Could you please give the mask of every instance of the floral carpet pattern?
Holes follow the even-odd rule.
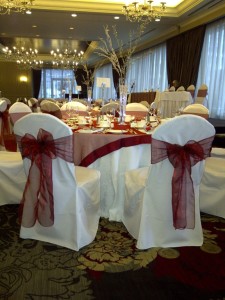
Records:
[[[123,224],[118,222],[111,222],[106,219],[101,218],[96,239],[89,245],[77,252],[58,246],[34,240],[24,240],[19,238],[18,205],[6,205],[0,207],[0,299],[15,300],[32,299],[36,300],[67,299],[83,300],[96,299],[141,299],[168,300],[172,299],[193,300],[225,300],[225,220],[220,218],[202,214],[202,223],[204,231],[204,243],[202,247],[160,248],[153,248],[142,251],[135,248],[135,240],[131,238]]]

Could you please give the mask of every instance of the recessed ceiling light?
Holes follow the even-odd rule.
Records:
[[[37,33],[36,37],[40,37],[39,33],[38,35]]]
[[[71,30],[72,30],[75,28],[73,27],[68,28]]]
[[[37,28],[37,25],[32,25],[32,28]]]
[[[70,15],[73,17],[77,17],[77,14],[74,13]]]
[[[119,16],[114,16],[114,20],[115,18],[116,20],[120,18]]]

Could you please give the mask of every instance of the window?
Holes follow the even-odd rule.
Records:
[[[39,98],[65,98],[65,94],[72,94],[76,93],[76,88],[77,84],[75,79],[73,70],[69,70],[49,69],[43,69],[42,71],[41,88],[40,86]]]

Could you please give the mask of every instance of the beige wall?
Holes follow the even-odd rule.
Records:
[[[28,99],[33,96],[32,95],[32,74],[30,70],[23,70],[19,69],[15,62],[4,62],[0,61],[0,87],[1,95],[11,100],[12,103],[14,103],[18,97],[25,97]],[[27,82],[20,82],[20,76],[27,76],[28,80]]]

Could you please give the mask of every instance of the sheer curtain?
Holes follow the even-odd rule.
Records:
[[[39,98],[64,98],[65,94],[69,94],[71,91],[71,95],[76,93],[76,88],[77,84],[75,79],[73,70],[50,69],[43,69],[42,72],[41,80],[41,84],[39,94]]]
[[[98,77],[103,78],[110,78],[110,88],[105,88],[104,91],[104,100],[108,101],[110,99],[114,99],[116,96],[116,92],[114,86],[113,80],[112,67],[111,63],[103,66],[96,70],[94,85],[93,94],[93,99],[101,99],[102,97],[102,89],[99,87],[97,87],[97,79]]]
[[[127,76],[128,91],[130,91],[132,85],[135,84],[131,92],[140,92],[152,90],[159,90],[164,91],[168,86],[167,72],[166,55],[166,43],[163,43],[158,46],[150,49],[146,51],[141,52],[134,55],[131,60],[131,63],[128,69]]]
[[[206,29],[199,70],[197,84],[197,88],[204,82],[208,87],[207,103],[206,104],[209,109],[211,118],[225,119],[225,19],[216,22],[208,25]]]

